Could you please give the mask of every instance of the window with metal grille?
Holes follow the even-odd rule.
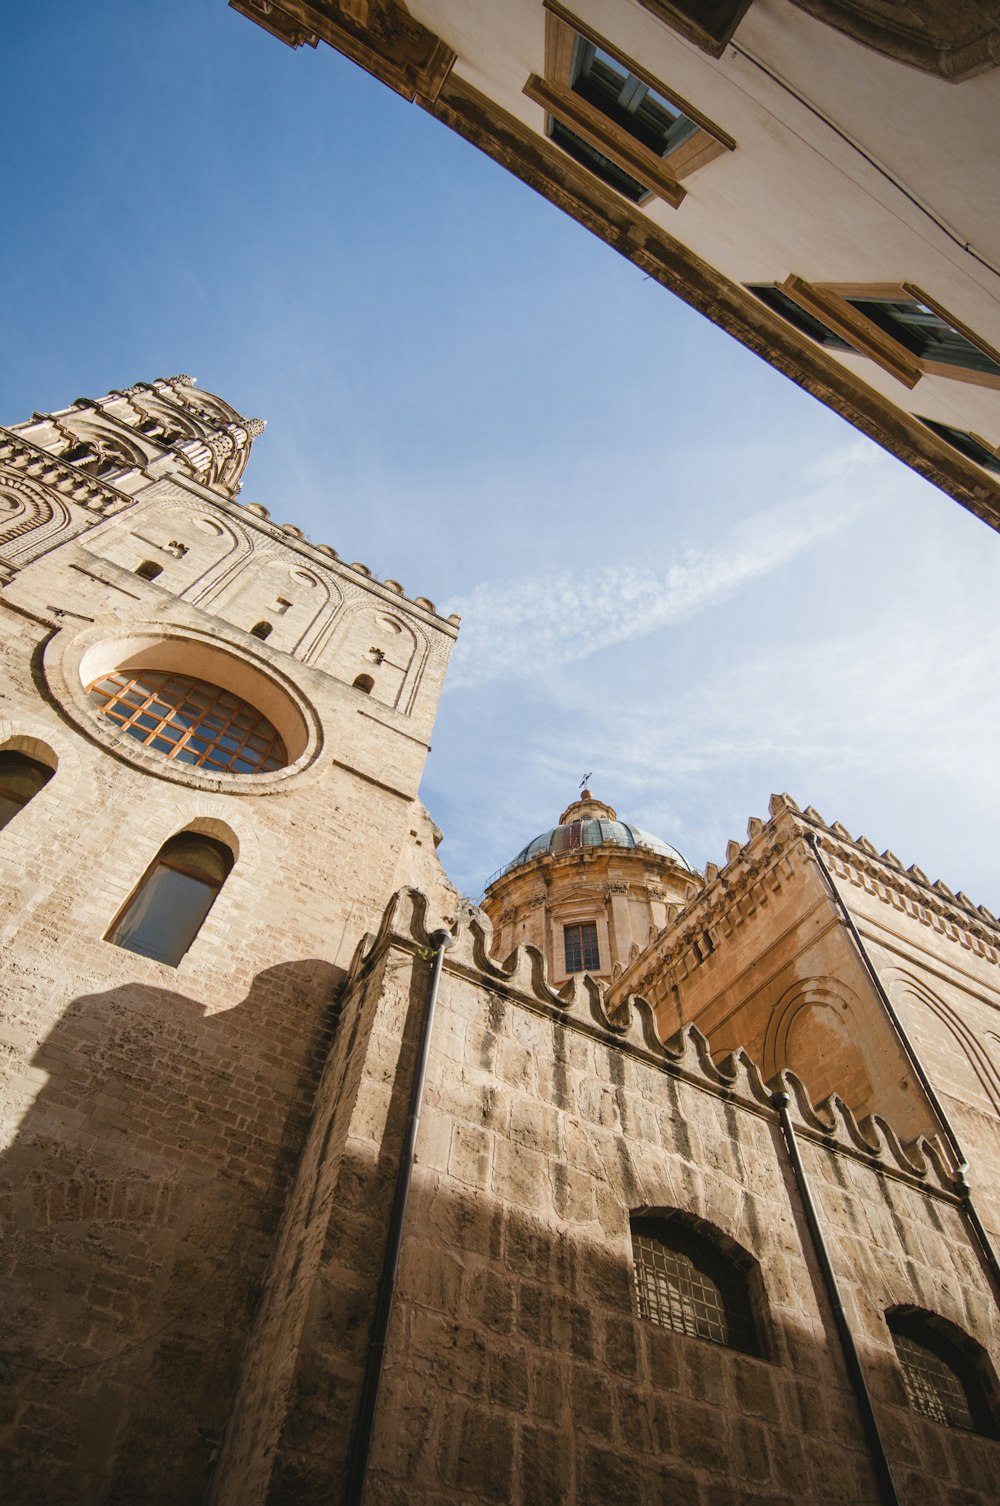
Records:
[[[659,156],[667,157],[699,130],[696,124],[604,50],[580,36],[577,40],[570,85],[575,92]]]
[[[943,1321],[917,1312],[897,1310],[886,1315],[909,1402],[914,1411],[946,1426],[996,1436],[996,1425],[985,1387],[972,1357],[960,1343],[950,1338],[944,1330]]]
[[[163,847],[107,935],[107,940],[122,948],[176,967],[192,944],[232,868],[234,856],[222,843],[196,833],[184,832],[170,839]]]
[[[600,957],[596,923],[585,923],[564,927],[565,966],[567,972],[600,971]]]
[[[631,1227],[636,1295],[640,1316],[662,1327],[756,1355],[761,1351],[751,1305],[746,1272],[709,1238],[678,1219],[633,1219]]]
[[[19,752],[10,749],[0,752],[0,828],[4,828],[53,776],[53,769]]]
[[[233,694],[213,684],[175,673],[143,669],[138,671],[118,670],[88,686],[88,698],[106,717],[130,737],[178,762],[203,768],[212,773],[238,774],[264,772],[283,767],[288,762],[285,747],[276,729],[257,710]]]

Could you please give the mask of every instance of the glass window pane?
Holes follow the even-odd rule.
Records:
[[[131,723],[122,729],[152,747],[190,766],[204,766],[218,772],[252,773],[260,769],[282,767],[287,760],[284,746],[273,725],[251,706],[233,694],[209,683],[176,674],[146,670],[121,674],[94,683],[87,693],[113,724]],[[184,735],[198,731],[200,738]]]
[[[122,916],[109,939],[119,946],[173,966],[178,964],[196,935],[215,898],[217,887],[161,864],[157,865]]]

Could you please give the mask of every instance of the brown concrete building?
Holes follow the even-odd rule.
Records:
[[[233,8],[291,47],[330,45],[470,141],[633,262],[993,526],[1000,526],[1000,232],[994,153],[1000,118],[1000,10],[998,0],[929,0],[903,5],[881,0],[503,0],[229,0]],[[638,356],[669,406],[671,375],[652,349]]]
[[[784,796],[705,874],[586,792],[491,885],[484,913],[457,897],[435,858],[435,829],[415,796],[456,621],[236,497],[256,423],[177,377],[133,387],[0,432],[2,1021],[2,1499],[49,1506],[359,1506],[636,1506],[834,1505],[993,1506],[1000,1478],[998,1168],[1000,928],[992,915]]]

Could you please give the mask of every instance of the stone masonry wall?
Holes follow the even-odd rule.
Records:
[[[876,1485],[769,1094],[745,1057],[717,1068],[696,1031],[661,1048],[641,1001],[609,1020],[592,985],[555,995],[544,982],[540,955],[523,951],[509,974],[488,960],[486,937],[474,920],[446,962],[369,1485],[369,1506],[563,1502],[584,1506],[684,1501],[686,1506],[878,1501]],[[937,1155],[920,1143],[905,1152],[886,1128],[859,1126],[837,1102],[817,1112],[789,1076],[804,1155],[906,1506],[983,1506],[994,1499],[1000,1444],[936,1425],[908,1409],[883,1313],[889,1305],[913,1303],[956,1323],[996,1358],[1000,1339],[992,1294]],[[271,1505],[339,1499],[381,1255],[387,1201],[408,1089],[408,1055],[398,1047],[420,1005],[412,958],[424,932],[419,906],[409,924],[400,909],[383,930],[367,967],[385,978],[380,1020],[324,1228],[326,1241],[296,1353],[297,1377],[267,1493],[219,1497]],[[657,1327],[635,1315],[628,1212],[645,1209],[681,1210],[713,1226],[758,1262],[765,1358],[756,1358]]]

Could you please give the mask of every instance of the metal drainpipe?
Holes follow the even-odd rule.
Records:
[[[956,1166],[953,1182],[990,1274],[996,1300],[1000,1301],[1000,1262],[988,1233],[979,1216],[967,1177],[969,1164],[958,1136],[907,1034],[875,967],[853,918],[844,901],[824,859],[815,833],[809,832],[804,834],[812,849],[825,884],[848,931],[875,992],[902,1045],[908,1061],[927,1098],[954,1155]]]
[[[408,1199],[438,992],[445,951],[454,944],[455,937],[445,929],[432,933],[429,941],[434,953],[420,1038],[417,1047],[407,1123],[401,1151],[386,1247],[351,1454],[350,1470],[344,1506],[361,1506],[364,1496],[385,1354],[388,1329],[392,1311]]]
[[[871,1460],[884,1506],[901,1506],[866,1380],[821,1226],[789,1112],[789,1095],[782,1091],[772,1094],[772,1101],[779,1114],[781,1128],[813,1247],[821,1272],[834,1319],[849,1380],[853,1389],[869,1448]]]

